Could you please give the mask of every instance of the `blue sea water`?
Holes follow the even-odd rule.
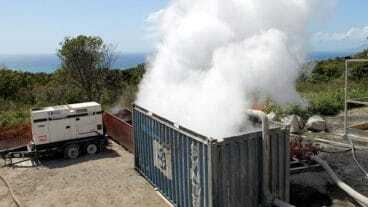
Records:
[[[309,60],[316,61],[329,59],[339,57],[344,57],[349,56],[355,53],[356,52],[347,52],[349,51],[343,52],[334,52],[316,51],[308,54],[310,55],[308,55]]]
[[[4,66],[10,69],[31,72],[40,72],[51,73],[60,67],[60,60],[56,54],[42,54],[40,55],[0,55],[0,66]],[[125,69],[133,67],[139,64],[144,63],[146,58],[147,54],[143,53],[132,53],[130,54],[125,54],[117,55],[114,63],[113,68],[118,69]]]
[[[32,72],[43,72],[50,73],[54,71],[60,67],[60,61],[56,54],[45,54],[43,55],[0,55],[0,66],[5,66],[8,68],[16,70]],[[147,55],[146,53],[133,53],[129,54],[122,54],[117,56],[113,66],[113,68],[118,69],[125,69],[133,67],[137,65],[145,62]],[[353,54],[351,52],[321,52],[317,51],[315,52],[311,52],[308,56],[309,60],[320,60],[338,57],[342,57]]]

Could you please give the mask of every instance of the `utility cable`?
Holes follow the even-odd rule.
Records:
[[[357,158],[355,147],[354,143],[352,142],[351,138],[348,138],[349,141],[351,145],[351,147],[353,158],[356,164],[360,170],[361,172],[365,174],[366,179],[368,179],[368,173],[365,169],[360,163]]]
[[[16,205],[18,207],[22,207],[21,203],[20,202],[15,195],[13,190],[10,185],[4,177],[0,175],[0,179],[1,179],[8,189],[11,195],[12,199]]]

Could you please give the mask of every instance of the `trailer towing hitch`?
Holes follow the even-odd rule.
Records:
[[[33,151],[21,151],[21,149],[19,148],[12,148],[14,149],[10,149],[0,150],[0,155],[5,162],[5,164],[1,167],[12,166],[15,164],[16,164],[30,160],[34,160],[34,158],[37,158],[37,152]],[[20,160],[22,161],[13,162],[14,157],[15,158],[29,158],[31,159]]]

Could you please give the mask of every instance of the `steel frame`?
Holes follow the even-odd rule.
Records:
[[[368,62],[368,59],[348,59],[346,60],[345,61],[345,86],[344,90],[345,94],[344,113],[344,135],[345,139],[348,139],[349,128],[348,117],[349,116],[348,111],[348,104],[350,103],[364,105],[368,106],[368,97],[359,98],[355,99],[350,99],[348,96],[349,80],[348,75],[349,77],[349,63],[361,63]],[[367,99],[366,101],[363,99]]]

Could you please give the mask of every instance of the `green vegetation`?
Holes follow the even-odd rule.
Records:
[[[316,65],[310,76],[307,78],[311,81],[329,81],[333,80],[340,79],[344,76],[345,70],[345,58],[339,57],[332,59],[319,61]],[[368,78],[368,63],[355,63],[348,66],[351,68],[349,76],[351,80],[362,80]],[[356,54],[351,58],[357,59],[355,58],[368,58],[367,53],[368,55],[368,49]]]
[[[266,105],[266,111],[273,111],[280,115],[296,114],[306,118],[314,114],[327,115],[336,115],[344,109],[344,90],[345,58],[336,58],[334,59],[325,60],[317,62],[313,70],[310,74],[303,74],[301,79],[297,83],[297,90],[308,103],[308,106],[304,107],[296,105],[290,105],[285,107],[281,107],[270,101]],[[357,63],[349,65],[350,69],[349,80],[349,98],[357,98],[368,97],[368,63]],[[353,56],[353,58],[367,58],[368,49]]]
[[[111,69],[111,66],[114,60],[114,54],[111,46],[106,45],[100,37],[85,36],[81,35],[73,38],[67,38],[61,43],[58,51],[58,55],[62,64],[61,68],[51,74],[22,72],[0,67],[0,127],[14,125],[19,123],[26,122],[29,118],[29,112],[30,108],[35,107],[90,101],[95,101],[100,103],[107,109],[115,105],[119,104],[124,107],[128,107],[134,101],[139,82],[145,71],[144,64],[138,65],[137,67],[125,70]]]
[[[65,104],[70,103],[76,103],[91,100],[86,95],[83,89],[69,82],[68,75],[64,69],[60,69],[51,74],[22,72],[11,70],[4,68],[0,68],[0,127],[15,125],[29,120],[29,112],[30,108],[34,107]],[[101,82],[102,87],[100,91],[101,95],[98,99],[92,99],[103,104],[104,108],[107,110],[111,107],[118,105],[125,107],[129,107],[134,100],[139,82],[143,75],[145,70],[143,64],[136,67],[124,70],[116,69],[103,69],[104,77]]]
[[[328,81],[340,78],[344,73],[345,69],[344,58],[335,58],[337,59],[323,60],[317,63],[309,78],[309,80],[320,81]]]
[[[60,43],[61,47],[57,52],[62,64],[63,76],[69,85],[79,89],[79,97],[85,100],[89,100],[100,101],[103,97],[104,93],[103,89],[106,85],[105,80],[108,73],[114,60],[114,54],[112,50],[108,45],[104,44],[103,40],[99,37],[85,36],[81,35],[74,38],[66,38],[64,42]]]

